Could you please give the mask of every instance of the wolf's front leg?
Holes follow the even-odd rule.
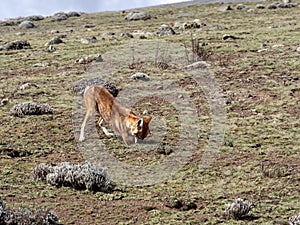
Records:
[[[102,117],[100,117],[98,121],[98,124],[101,129],[102,129],[106,136],[114,136],[114,134],[109,132],[103,125],[102,127],[103,121]]]

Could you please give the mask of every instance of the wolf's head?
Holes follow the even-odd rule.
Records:
[[[137,138],[139,139],[143,139],[147,137],[150,133],[149,124],[152,118],[150,115],[149,117],[145,118],[146,119],[140,118],[136,119],[131,126],[131,134]]]

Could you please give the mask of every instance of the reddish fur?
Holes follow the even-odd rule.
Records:
[[[84,141],[84,128],[86,123],[88,119],[95,109],[99,112],[100,116],[99,121],[99,126],[101,126],[101,118],[107,124],[116,132],[122,136],[124,143],[128,145],[134,143],[133,138],[144,139],[149,133],[149,124],[152,118],[150,117],[144,119],[142,127],[138,128],[138,122],[141,118],[137,116],[130,110],[124,107],[114,99],[114,98],[107,89],[102,86],[93,86],[87,88],[84,94],[84,99],[87,111],[81,128],[80,141]]]

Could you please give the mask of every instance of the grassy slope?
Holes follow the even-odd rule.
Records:
[[[18,27],[0,27],[2,42],[18,39],[26,39],[31,43],[32,49],[6,52],[0,52],[1,74],[1,97],[11,96],[9,104],[1,108],[0,151],[15,149],[32,155],[12,159],[1,153],[0,191],[4,200],[13,207],[36,205],[54,208],[64,224],[113,224],[117,223],[174,224],[188,223],[193,224],[244,224],[244,221],[228,220],[222,216],[225,204],[238,197],[247,198],[255,204],[252,220],[245,222],[249,224],[279,224],[300,210],[299,199],[300,182],[299,131],[299,52],[294,51],[300,46],[299,37],[299,8],[271,10],[261,10],[255,12],[237,11],[221,12],[216,10],[220,4],[191,6],[179,8],[175,7],[146,9],[152,16],[158,17],[147,21],[126,22],[120,12],[110,13],[89,14],[57,23],[52,23],[47,19],[36,23],[37,28],[25,31],[25,36],[18,37],[14,34],[20,31]],[[220,25],[222,29],[212,30],[191,30],[203,43],[209,43],[205,48],[213,54],[208,60],[214,71],[225,97],[234,99],[234,103],[227,106],[227,121],[226,140],[216,161],[209,170],[201,173],[198,170],[202,147],[197,150],[194,157],[175,177],[163,183],[147,187],[131,188],[110,194],[92,193],[64,188],[59,189],[40,183],[32,182],[31,171],[39,162],[54,163],[63,161],[84,162],[83,156],[78,152],[72,125],[72,106],[73,94],[71,90],[73,82],[83,77],[85,66],[73,63],[80,57],[97,53],[102,54],[117,45],[130,42],[124,39],[100,41],[91,45],[80,44],[80,38],[94,36],[99,39],[109,31],[118,34],[142,28],[153,33],[162,23],[172,24],[183,11],[194,15],[186,21],[198,18],[208,25]],[[56,109],[55,114],[50,115],[15,118],[7,113],[14,104],[26,100],[51,103]],[[44,43],[53,37],[50,30],[59,30],[62,34],[66,33],[65,44],[57,45],[54,53],[44,52]],[[194,201],[198,206],[197,210],[183,211],[166,207],[167,202],[180,198],[186,201]],[[190,34],[182,33],[165,39],[190,44]],[[38,86],[24,91],[18,90],[19,85],[30,81]],[[223,41],[222,36],[227,33],[241,38],[234,41]],[[31,66],[40,62],[48,62],[51,66],[43,68]],[[82,26],[88,23],[96,24],[95,28],[88,30]],[[258,53],[262,43],[266,44],[268,50]],[[58,75],[64,71],[70,71],[72,75],[66,76]],[[282,47],[272,48],[274,44],[283,44]],[[73,29],[72,33],[65,32],[69,28]],[[263,162],[265,169],[260,168]],[[253,9],[255,4],[249,4]]]

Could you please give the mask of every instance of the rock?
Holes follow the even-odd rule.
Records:
[[[24,29],[34,28],[35,26],[33,22],[31,21],[24,21],[19,24],[19,28]]]
[[[64,43],[60,37],[58,36],[53,38],[44,45],[47,47],[51,45]]]
[[[90,55],[79,59],[75,61],[75,63],[82,64],[87,64],[94,61],[95,62],[102,62],[103,60],[102,56],[99,54],[95,54],[97,55]]]
[[[60,12],[56,13],[52,16],[50,21],[53,22],[67,20],[68,18],[68,14],[67,14],[63,12]]]
[[[93,24],[86,24],[85,23],[84,28],[93,28],[97,25]]]
[[[276,44],[271,47],[274,49],[283,48],[285,46],[282,44]]]
[[[270,3],[267,7],[267,9],[277,9],[277,4],[273,3],[271,5]]]
[[[13,26],[18,25],[24,21],[37,21],[42,20],[45,18],[42,16],[29,16],[27,17],[21,17],[9,19],[4,20],[0,21],[0,26]]]
[[[23,32],[17,32],[16,35],[19,36],[24,36],[26,34]]]
[[[93,38],[83,38],[81,39],[81,43],[84,44],[96,43],[98,40],[97,41],[96,37],[91,37]]]
[[[237,10],[244,10],[248,8],[246,5],[242,4],[238,4],[236,7]]]
[[[79,17],[82,15],[80,13],[73,11],[69,12],[66,14],[68,17]]]
[[[5,98],[1,100],[0,105],[1,106],[2,106],[6,105],[9,101],[9,99],[7,98]]]
[[[160,37],[172,35],[176,34],[175,32],[169,25],[163,24],[155,33],[156,35]]]
[[[145,73],[137,72],[139,73],[136,73],[130,77],[130,78],[134,80],[138,80],[149,81],[150,79],[149,75]]]
[[[238,38],[234,36],[229,34],[224,34],[222,38],[224,40],[230,39],[234,40]]]
[[[30,87],[34,87],[38,88],[39,87],[35,84],[31,83],[26,83],[22,85],[18,88],[21,90],[24,90],[30,88]]]
[[[49,52],[53,52],[57,50],[56,49],[53,45],[49,45],[48,47],[47,45],[45,51]]]
[[[299,47],[295,50],[298,52],[300,52],[300,47]]]
[[[46,62],[47,63],[37,63],[32,66],[34,67],[48,67],[50,64]]]
[[[265,5],[261,4],[257,4],[256,7],[258,9],[265,9]]]
[[[131,21],[136,20],[146,20],[151,19],[151,16],[148,14],[144,12],[140,12],[134,11],[133,12],[129,12],[125,17],[125,20]]]
[[[134,38],[134,36],[132,34],[128,33],[121,33],[120,37],[125,38]]]
[[[132,34],[135,38],[135,36],[138,36],[138,38],[143,39],[147,39],[149,37],[153,36],[153,33],[145,31],[146,30],[135,30],[135,32],[134,30]]]
[[[56,34],[60,32],[57,30],[51,30],[50,33],[52,34]]]
[[[0,45],[0,50],[8,50],[6,51],[13,50],[19,50],[29,48],[31,47],[29,42],[26,40],[17,40],[15,41],[9,42],[1,46]]]

